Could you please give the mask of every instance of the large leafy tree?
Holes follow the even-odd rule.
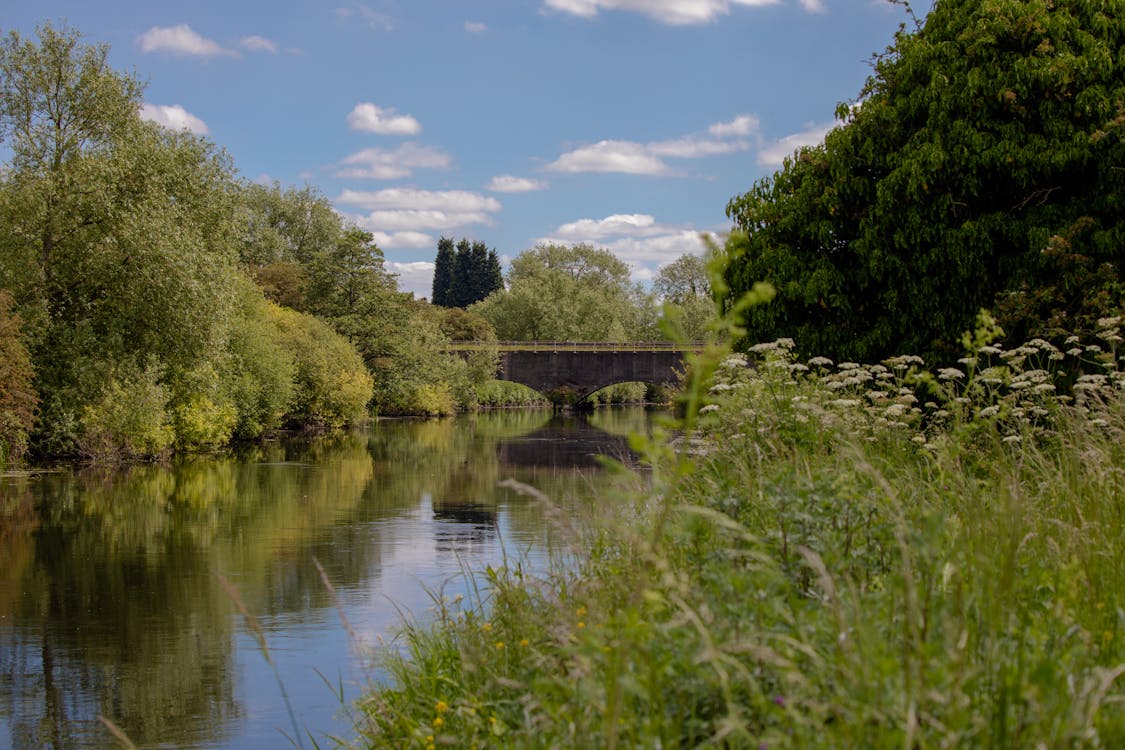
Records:
[[[960,332],[970,327],[979,308],[998,305],[1017,334],[1081,327],[1090,319],[1121,306],[1120,264],[1125,231],[1125,1],[1108,0],[937,0],[924,23],[897,33],[893,46],[875,60],[873,72],[855,104],[838,108],[840,123],[819,146],[799,150],[780,170],[728,204],[728,215],[745,234],[731,240],[736,257],[727,272],[733,296],[760,280],[773,281],[779,293],[774,304],[751,312],[748,336],[759,339],[791,335],[805,351],[854,358],[874,358],[896,350],[950,355]]]
[[[544,244],[522,253],[512,261],[508,279],[508,290],[496,292],[471,309],[489,320],[501,340],[625,340],[641,336],[642,321],[649,306],[641,299],[642,295],[630,282],[628,266],[609,251],[585,245]]]

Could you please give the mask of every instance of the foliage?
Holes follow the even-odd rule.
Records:
[[[0,470],[12,462],[18,462],[26,449],[28,435],[35,424],[35,410],[38,400],[34,385],[34,374],[29,353],[20,340],[21,319],[12,312],[13,301],[10,294],[0,288]]]
[[[1111,747],[1124,743],[1125,591],[1118,572],[1125,561],[1125,536],[1117,504],[1125,492],[1125,388],[1116,321],[1102,320],[1100,345],[1090,341],[1057,359],[1040,344],[1007,348],[977,338],[971,355],[1002,357],[1009,376],[1001,393],[965,373],[925,372],[916,356],[898,357],[879,366],[794,360],[788,340],[758,347],[759,366],[712,351],[715,381],[698,383],[683,425],[700,427],[673,442],[668,435],[636,440],[653,466],[629,493],[595,505],[586,521],[560,520],[555,537],[571,539],[571,551],[546,577],[533,578],[518,561],[485,572],[469,602],[436,597],[433,624],[410,624],[383,662],[393,681],[363,699],[369,746],[590,747],[905,747],[1028,746]],[[1019,385],[1037,380],[1041,362],[1065,363],[1069,356],[1100,372],[1069,393]],[[947,415],[907,398],[927,386],[950,408]],[[1009,421],[994,419],[995,398],[1010,406]],[[1027,399],[1049,412],[1014,415]]]
[[[455,253],[452,239],[443,237],[439,239],[433,282],[433,303],[440,306],[464,308],[487,297],[493,292],[504,288],[499,258],[494,250],[489,250],[483,242],[463,239],[457,243]]]
[[[295,393],[296,367],[293,354],[285,347],[277,321],[276,307],[265,300],[247,280],[242,280],[226,348],[219,365],[222,390],[234,404],[237,416],[231,437],[242,439],[255,439],[278,429],[289,411]]]
[[[296,373],[294,395],[289,414],[290,419],[305,427],[335,428],[360,421],[366,416],[366,407],[372,396],[373,381],[358,353],[348,340],[333,330],[329,325],[314,316],[275,306],[272,311],[284,348],[293,354]]]
[[[169,451],[176,436],[166,409],[169,394],[160,381],[162,374],[157,367],[119,366],[112,370],[98,397],[82,409],[79,428],[78,450],[85,459],[101,463],[113,463],[129,460],[162,457]]]
[[[710,300],[711,289],[707,267],[707,260],[699,255],[686,254],[671,263],[661,267],[653,284],[654,291],[660,298],[681,304],[689,299],[701,297]]]
[[[1122,201],[1125,194],[1125,62],[1118,53],[1125,43],[1124,4],[1067,0],[1044,2],[939,0],[917,31],[899,31],[891,48],[874,61],[874,72],[854,105],[839,107],[840,126],[829,132],[822,145],[801,149],[777,172],[728,204],[728,214],[747,235],[742,259],[731,266],[727,277],[735,294],[760,278],[775,283],[779,301],[749,315],[750,341],[792,337],[806,353],[873,361],[901,349],[953,359],[956,339],[982,307],[992,307],[998,295],[1008,302],[1029,337],[1063,329],[1076,333],[1081,324],[1121,309],[1120,257],[1125,238]],[[1058,279],[1058,260],[1042,251],[1060,244],[1051,237],[1063,238],[1079,273]],[[1086,290],[1068,284],[1093,282],[1089,303],[1078,304]]]
[[[628,340],[651,335],[652,326],[646,327],[648,306],[639,290],[630,285],[628,267],[610,252],[587,245],[549,245],[540,245],[517,256],[512,262],[508,277],[508,290],[496,292],[471,309],[489,320],[500,340]]]

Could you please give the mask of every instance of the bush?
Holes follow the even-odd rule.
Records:
[[[280,332],[284,348],[293,354],[296,368],[296,390],[288,419],[290,423],[307,428],[336,428],[361,421],[366,415],[366,407],[372,396],[373,381],[355,347],[327,324],[313,316],[274,306],[272,313]]]
[[[161,371],[155,367],[118,366],[104,385],[100,398],[84,407],[80,416],[78,447],[79,453],[86,459],[101,463],[161,457],[167,454],[174,442],[175,433],[166,410],[168,395],[160,381]]]

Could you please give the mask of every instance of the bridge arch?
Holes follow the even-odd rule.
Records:
[[[554,404],[568,406],[578,404],[594,393],[606,387],[620,383],[639,382],[655,385],[678,383],[685,366],[684,349],[675,345],[658,342],[622,343],[592,342],[520,342],[520,348],[515,348],[513,341],[511,346],[501,346],[497,378],[523,384],[545,394]]]

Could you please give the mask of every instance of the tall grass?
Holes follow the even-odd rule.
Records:
[[[652,475],[598,506],[598,515],[568,520],[573,555],[547,574],[532,578],[519,564],[489,571],[481,594],[467,602],[439,602],[434,622],[405,629],[401,649],[385,656],[391,681],[366,696],[364,742],[373,747],[733,747],[770,748],[1125,747],[1125,402],[1117,320],[1102,321],[1101,340],[1056,349],[1043,341],[1005,350],[986,333],[965,340],[970,352],[960,368],[930,373],[909,356],[871,365],[793,360],[787,341],[758,347],[758,366],[714,352],[696,370],[713,375],[692,385],[686,433],[636,441],[652,463]]]

